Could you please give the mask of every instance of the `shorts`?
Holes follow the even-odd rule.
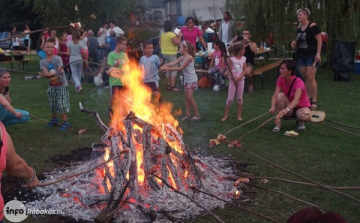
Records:
[[[294,109],[293,107],[293,112],[291,116],[293,118],[298,118],[296,115],[297,110],[301,109],[303,107],[295,107]],[[310,110],[312,109],[310,108],[309,108]]]
[[[157,86],[155,82],[147,82],[143,84],[147,86],[152,90],[152,92],[158,91],[158,90]]]
[[[116,86],[111,86],[111,95],[114,95],[116,93],[114,92],[121,91],[122,91],[126,89],[127,88],[122,85],[114,85]]]
[[[184,88],[191,89],[197,89],[198,87],[198,82],[197,81],[195,82],[191,82],[189,83],[185,82]]]
[[[29,47],[30,45],[29,46],[29,42],[30,44],[29,39],[24,39],[24,43],[25,47]]]
[[[50,109],[52,113],[58,113],[63,114],[68,113],[70,112],[70,108],[69,93],[66,88],[52,89],[54,88],[48,88],[47,92],[48,96]]]
[[[309,66],[311,67],[315,61],[315,56],[317,55],[307,55],[299,54],[298,57],[297,64],[300,66]],[[321,63],[316,63],[315,68],[318,68],[320,64]]]
[[[89,53],[88,49],[81,49],[81,54],[84,59],[88,59],[89,57]]]
[[[249,62],[247,62],[246,65],[247,67],[251,67],[252,69],[253,71],[255,66],[253,65],[255,64],[253,64]]]

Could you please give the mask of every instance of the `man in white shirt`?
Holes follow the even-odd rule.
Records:
[[[236,34],[236,27],[234,21],[231,16],[230,12],[226,11],[228,12],[224,12],[223,16],[224,20],[221,23],[219,27],[219,37],[221,41],[225,43],[226,46],[231,45],[232,41]]]
[[[102,26],[103,27],[100,27],[97,33],[97,38],[99,46],[105,46],[106,42],[107,33],[108,25],[107,23],[103,23]]]
[[[122,36],[124,35],[124,31],[120,28],[116,26],[114,21],[110,21],[109,26],[110,24],[110,28],[108,29],[107,36],[110,36],[110,32],[113,30],[116,34],[117,37]]]

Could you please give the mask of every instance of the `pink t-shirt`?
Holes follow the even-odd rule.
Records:
[[[214,51],[213,56],[212,56],[214,59],[214,67],[219,68],[221,67],[222,60],[221,51]]]
[[[3,141],[3,145],[1,149],[0,160],[0,222],[3,218],[3,214],[4,204],[3,198],[1,194],[1,182],[2,172],[5,170],[6,166],[7,152],[8,154],[7,139],[6,130],[2,123],[0,121],[0,126],[2,130],[2,134],[1,139]]]
[[[237,57],[232,56],[231,58],[230,56],[230,60],[231,60],[233,64],[232,66],[232,70],[231,70],[234,77],[239,77],[243,71],[244,69],[244,64],[246,61],[246,57],[243,56],[239,59],[235,58]]]
[[[307,95],[306,88],[304,82],[299,78],[297,78],[294,83],[289,96],[289,100],[291,103],[294,99],[295,91],[300,88],[302,91],[302,93],[299,102],[296,106],[297,108],[304,107],[311,107],[311,105]],[[295,74],[293,77],[292,75],[291,81],[288,85],[288,82],[287,84],[284,77],[280,76],[277,81],[276,86],[281,88],[283,93],[288,94],[292,81],[296,78]]]
[[[182,29],[181,27],[181,31],[183,35],[183,40],[188,41],[192,43],[195,48],[196,45],[196,38],[202,36],[202,34],[200,30],[196,27],[195,27],[191,30],[190,31],[187,27],[183,27]]]

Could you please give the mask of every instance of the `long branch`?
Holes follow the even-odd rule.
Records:
[[[191,187],[191,189],[192,189],[205,194],[220,200],[228,204],[241,210],[255,215],[265,219],[269,221],[279,223],[279,222],[271,218],[258,213],[241,207],[233,204],[215,195],[200,190],[195,187]]]
[[[267,123],[274,119],[275,118],[277,117],[273,117],[269,119],[254,129],[241,136],[238,140],[240,140],[251,133],[257,130],[263,126]]]
[[[152,173],[153,177],[154,176],[163,182],[163,184],[167,186],[167,187],[171,189],[175,192],[187,198],[193,202],[198,206],[200,207],[216,219],[218,222],[225,223],[224,221],[223,221],[216,215],[212,212],[196,201],[187,195],[176,189],[166,182],[167,181],[158,176]]]
[[[248,121],[238,126],[233,128],[234,129],[231,129],[227,132],[223,135],[226,135],[235,130],[247,124],[260,118],[270,113],[268,112],[267,112],[263,114]]]
[[[236,147],[247,153],[252,156],[263,161],[272,166],[282,170],[286,172],[296,176],[307,181],[312,183],[318,186],[319,187],[323,188],[337,194],[341,195],[350,199],[360,204],[360,200],[354,197],[339,191],[333,189],[316,182],[316,181],[310,179],[292,171],[276,164],[255,154],[247,150],[240,146],[236,145],[234,146]],[[230,143],[232,141],[226,140]]]
[[[249,184],[250,183],[242,182],[245,184],[249,186],[261,189],[267,191],[283,195],[294,200],[298,201],[307,205],[313,206],[319,208],[321,210],[317,205],[311,203],[301,199],[295,197],[280,191],[275,190],[266,188],[264,187],[257,186]]]
[[[106,164],[111,161],[120,156],[120,154],[116,156],[114,156],[103,162],[88,170],[83,171],[76,173],[68,175],[65,176],[59,179],[50,182],[42,183],[38,183],[40,184],[36,185],[41,187],[51,185],[65,180],[69,178],[75,177],[94,170],[103,165]]]
[[[315,184],[305,182],[289,180],[288,179],[273,177],[266,177],[248,176],[243,176],[250,179],[264,179],[273,180],[282,181],[294,184],[309,186],[316,187],[320,187]],[[360,187],[339,187],[331,186],[327,186],[325,187],[331,188],[337,190],[360,190]],[[236,180],[238,178],[230,177],[232,180]]]

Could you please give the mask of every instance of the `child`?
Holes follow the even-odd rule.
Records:
[[[40,65],[41,73],[44,77],[50,78],[49,87],[47,91],[48,95],[49,103],[52,114],[52,118],[48,124],[48,127],[51,127],[55,125],[59,122],[57,118],[57,113],[61,113],[63,122],[61,127],[58,129],[62,131],[71,127],[67,119],[67,114],[70,110],[69,93],[66,88],[67,84],[66,78],[64,74],[62,59],[58,56],[54,55],[54,43],[50,41],[46,41],[44,50],[46,54],[46,57],[40,61]]]
[[[219,77],[221,81],[220,84],[224,83],[222,76],[224,76],[225,70],[226,72],[225,58],[227,54],[226,50],[225,45],[222,41],[218,40],[217,39],[214,43],[214,48],[215,50],[212,56],[212,59],[210,63],[208,73],[210,76],[214,76],[217,72],[218,73],[221,75]],[[214,66],[214,67],[211,66],[215,65]]]
[[[109,53],[107,61],[108,66],[122,69],[124,65],[125,64],[129,62],[128,56],[127,56],[125,52],[127,48],[127,39],[123,37],[118,37],[116,40],[116,46],[115,50]],[[109,83],[111,87],[111,94],[114,95],[117,90],[123,90],[124,87],[122,82],[120,78],[113,77],[110,75],[109,79]],[[112,96],[112,100],[113,102],[113,98]]]
[[[242,114],[243,101],[244,81],[244,77],[246,70],[246,58],[243,56],[245,52],[244,46],[240,43],[236,43],[231,46],[233,54],[230,58],[228,62],[230,71],[225,73],[225,77],[228,77],[229,79],[228,97],[226,103],[224,117],[220,120],[223,122],[227,120],[231,104],[234,99],[235,92],[237,96],[238,110],[237,117],[239,121],[242,121],[241,112]]]
[[[61,37],[60,39],[59,50],[58,54],[61,58],[64,66],[69,64],[69,49],[67,46],[67,33],[64,32]],[[67,67],[64,67],[65,74],[67,78],[68,82],[70,82],[71,78],[71,73],[70,66],[65,66]]]
[[[183,55],[177,59],[177,60],[164,65],[159,71],[182,71],[184,76],[185,101],[186,103],[186,115],[181,119],[182,121],[189,120],[190,118],[193,120],[200,120],[200,115],[198,111],[197,103],[193,97],[194,90],[198,87],[198,78],[195,72],[194,61],[194,46],[188,41],[183,41],[180,43],[180,47],[179,51]],[[191,118],[190,114],[190,107],[192,107],[194,111],[194,116]],[[179,63],[180,61],[180,67],[171,67]]]
[[[84,45],[80,40],[80,32],[77,30],[73,30],[72,35],[72,40],[66,44],[69,49],[70,55],[70,68],[72,73],[72,77],[75,84],[75,91],[79,93],[81,92],[82,88],[81,84],[82,68],[82,56],[81,51],[84,47]]]
[[[157,83],[158,79],[158,67],[159,67],[161,63],[159,57],[153,54],[154,49],[153,48],[153,43],[150,41],[146,41],[144,44],[144,48],[145,55],[141,57],[139,64],[139,67],[142,66],[144,67],[144,73],[145,73],[143,82],[146,85],[151,89],[156,100],[160,102],[160,93],[157,87],[156,81]]]

